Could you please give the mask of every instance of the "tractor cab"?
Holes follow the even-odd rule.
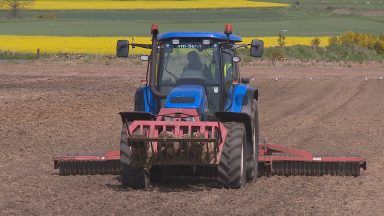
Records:
[[[169,96],[162,102],[164,107],[175,108],[196,108],[201,113],[215,113],[223,110],[225,101],[224,99],[234,80],[239,80],[238,66],[237,64],[239,59],[236,55],[236,51],[233,46],[237,42],[241,41],[242,38],[232,35],[228,39],[225,34],[221,33],[197,32],[174,32],[164,34],[159,36],[159,49],[156,84],[159,91]],[[225,46],[221,43],[226,43]]]

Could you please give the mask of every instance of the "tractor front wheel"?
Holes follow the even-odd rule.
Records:
[[[128,145],[127,134],[127,125],[125,124],[124,123],[121,131],[120,152],[120,173],[121,177],[120,179],[123,186],[127,186],[132,188],[137,189],[143,188],[147,186],[147,175],[146,171],[143,166],[138,166],[132,165],[132,150],[130,146]]]
[[[246,157],[247,153],[246,142],[246,134],[244,124],[235,122],[228,122],[223,124],[227,130],[227,135],[221,155],[220,162],[218,168],[218,179],[225,187],[234,188],[239,188],[245,185],[246,179]]]

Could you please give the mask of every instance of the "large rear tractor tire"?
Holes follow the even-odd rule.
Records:
[[[252,142],[250,146],[252,146],[252,148],[250,152],[252,154],[247,161],[247,168],[246,175],[247,181],[252,181],[257,179],[258,174],[258,170],[259,140],[259,122],[258,115],[257,102],[258,101],[254,100],[252,105],[251,124],[252,130]]]
[[[245,185],[246,181],[246,148],[246,135],[245,128],[244,124],[240,123],[232,122],[228,122],[223,124],[227,130],[227,135],[221,155],[220,162],[218,168],[218,181],[226,187],[233,188],[239,188]]]
[[[128,146],[127,139],[127,125],[125,124],[124,123],[121,131],[120,152],[120,173],[121,177],[120,179],[123,186],[127,186],[136,189],[144,188],[148,185],[147,174],[147,173],[143,166],[141,166],[135,165],[137,166],[132,165],[132,159],[131,161],[132,155],[132,150],[130,146]]]

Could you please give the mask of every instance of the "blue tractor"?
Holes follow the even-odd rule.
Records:
[[[250,55],[254,57],[262,57],[264,41],[252,40],[251,44],[241,44],[242,38],[232,34],[232,25],[226,25],[224,33],[206,32],[172,32],[159,35],[158,27],[154,24],[151,29],[152,37],[152,44],[139,44],[121,40],[117,42],[117,57],[129,57],[129,47],[140,47],[152,50],[150,56],[141,56],[141,60],[148,61],[146,83],[136,89],[133,112],[121,112],[122,124],[120,149],[101,155],[70,155],[54,157],[54,164],[61,175],[115,174],[120,176],[122,185],[134,188],[143,188],[152,182],[158,182],[172,176],[206,177],[216,179],[221,185],[231,188],[239,188],[249,181],[253,181],[260,175],[339,175],[356,176],[360,175],[360,168],[366,169],[366,160],[356,156],[345,157],[318,157],[309,152],[275,144],[259,144],[258,97],[258,89],[248,85],[249,79],[241,77],[239,69],[240,59],[236,53],[239,48],[250,48]]]
[[[249,46],[248,44],[236,44],[242,41],[241,37],[232,34],[232,25],[226,25],[224,33],[204,32],[172,32],[158,35],[157,25],[152,25],[152,46],[141,44],[131,44],[127,41],[118,41],[117,53],[118,57],[127,57],[129,53],[129,46],[151,48],[151,56],[141,56],[142,60],[149,60],[147,83],[137,88],[135,96],[135,112],[129,112],[121,113],[123,124],[121,144],[121,178],[122,184],[134,187],[144,187],[147,170],[152,181],[173,175],[187,175],[211,177],[217,177],[222,184],[229,187],[239,187],[256,178],[258,170],[258,149],[259,137],[257,103],[258,95],[258,90],[248,85],[249,79],[240,77],[239,65],[240,59],[237,55],[237,48]],[[251,56],[261,57],[263,50],[263,42],[255,40],[250,45]]]

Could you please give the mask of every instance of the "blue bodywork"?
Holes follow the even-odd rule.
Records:
[[[156,114],[158,110],[157,102],[158,101],[154,98],[149,86],[147,85],[141,85],[136,91],[135,96],[135,100],[134,107],[135,111],[146,112],[154,114]]]
[[[199,85],[181,85],[172,89],[168,95],[165,102],[164,107],[167,108],[184,108],[197,109],[198,113],[201,114],[205,112],[205,110],[207,102],[207,97],[203,86]]]
[[[233,86],[228,90],[226,103],[225,106],[225,111],[228,112],[241,112],[244,99],[245,95],[246,97],[247,87],[249,87],[243,84],[239,84]]]
[[[176,38],[193,38],[210,39],[214,39],[220,41],[225,41],[228,39],[226,35],[224,33],[216,32],[169,32],[167,33],[161,34],[158,36],[158,40],[161,41]],[[229,37],[230,42],[241,42],[242,38],[236,35],[231,34]]]

